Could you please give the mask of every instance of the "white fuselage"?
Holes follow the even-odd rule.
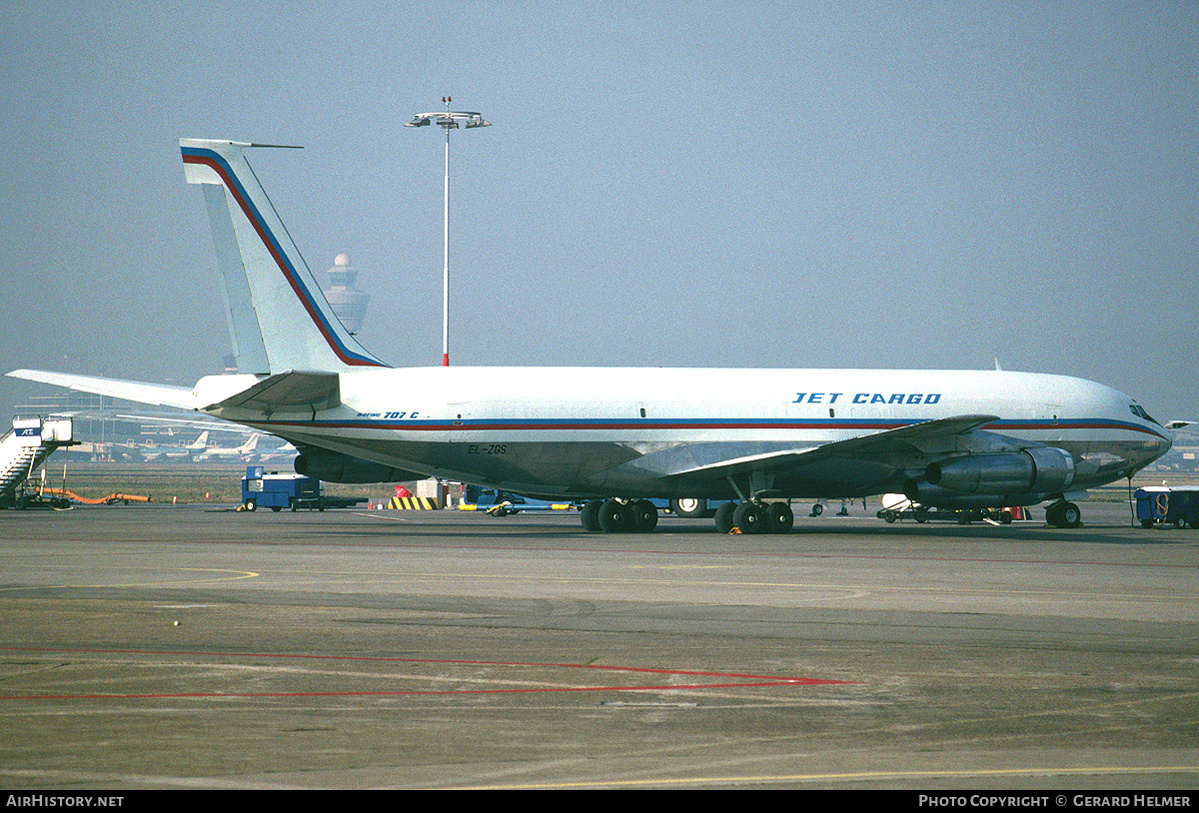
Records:
[[[442,368],[352,370],[340,374],[341,405],[331,410],[265,416],[224,410],[222,416],[310,445],[409,470],[532,493],[572,495],[625,493],[631,496],[727,495],[730,484],[705,472],[705,460],[725,460],[790,450],[800,453],[828,444],[933,420],[965,415],[999,416],[984,427],[988,432],[1068,450],[1076,461],[1075,488],[1085,488],[1127,476],[1168,450],[1171,441],[1164,429],[1134,412],[1129,396],[1094,382],[1062,376],[995,371],[595,368]],[[820,466],[781,479],[779,488],[790,496],[848,496],[892,490],[929,460],[925,452],[913,452],[909,461],[898,460],[889,474],[871,466],[834,475]]]

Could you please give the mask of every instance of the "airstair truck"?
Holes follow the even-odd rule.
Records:
[[[30,476],[42,465],[52,452],[61,447],[74,445],[71,418],[43,418],[14,419],[12,431],[0,438],[0,508],[12,505],[23,507],[32,505],[41,496],[30,497],[26,492],[26,483]]]

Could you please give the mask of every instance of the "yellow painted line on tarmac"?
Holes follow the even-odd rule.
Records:
[[[669,578],[576,576],[525,574],[495,574],[472,572],[431,572],[365,573],[354,571],[299,571],[271,570],[270,576],[304,575],[315,580],[337,577],[363,577],[363,583],[387,583],[400,581],[444,583],[449,580],[504,582],[524,582],[585,585],[663,585],[684,588],[712,586],[717,587],[737,586],[742,587],[797,588],[831,590],[856,590],[860,588],[835,585],[812,585],[762,582],[701,580],[685,581]]]
[[[961,588],[945,586],[922,587],[911,585],[872,585],[724,579],[718,580],[709,579],[680,581],[676,578],[579,576],[524,574],[493,574],[472,572],[450,573],[407,572],[366,574],[355,571],[302,571],[272,570],[271,575],[302,575],[314,578],[371,576],[363,583],[388,583],[401,580],[414,582],[439,581],[450,579],[568,584],[621,585],[665,585],[677,587],[735,587],[853,592],[857,594],[897,592],[904,593],[1058,597],[1075,599],[1095,594],[1090,591],[1041,590],[1008,590],[981,588]],[[218,583],[260,577],[259,572],[206,568],[179,568],[185,570],[235,574],[213,578],[121,583],[27,585],[18,587],[1,587],[0,591],[48,587],[63,587],[160,586],[195,583]],[[1186,596],[1175,593],[1166,595],[1130,594],[1105,594],[1098,594],[1103,600],[1172,601],[1185,600]],[[694,571],[720,569],[725,566],[689,566],[631,566],[632,570]],[[116,571],[130,567],[110,567]],[[42,564],[28,567],[48,567]],[[106,569],[90,567],[86,570]]]
[[[662,787],[684,787],[714,785],[740,785],[809,782],[937,779],[958,779],[1073,776],[1088,775],[1104,776],[1167,773],[1199,774],[1199,765],[1183,766],[1141,766],[1045,767],[1021,769],[998,769],[931,771],[875,771],[840,773],[798,774],[767,774],[736,776],[704,776],[685,778],[672,778],[664,777],[629,780],[574,782],[520,783],[496,785],[466,785],[446,789],[497,790]],[[1063,792],[1046,792],[1052,796],[1061,796]],[[946,790],[941,795],[952,795],[956,791]],[[1003,795],[998,790],[985,795]]]
[[[140,582],[118,582],[79,584],[64,583],[60,584],[39,584],[0,588],[0,592],[35,589],[60,588],[141,587],[160,587],[193,584],[206,584],[221,583],[259,577],[260,573],[249,571],[232,570],[212,568],[177,568],[177,570],[210,573],[221,573],[233,575],[206,578],[177,579]],[[67,569],[92,570],[102,569],[117,570],[130,570],[133,566],[126,567],[70,568]]]
[[[371,519],[384,520],[394,522],[411,522],[416,517],[397,515],[402,512],[393,512],[375,510],[371,511],[363,511],[355,512],[354,515]]]
[[[703,565],[685,564],[683,565],[631,565],[625,566],[629,569],[636,570],[698,570],[712,570],[721,569],[728,570],[733,569],[733,566],[727,565]]]
[[[842,593],[861,595],[884,593],[989,595],[1003,597],[1056,597],[1070,599],[1094,595],[1091,591],[1043,590],[1010,590],[946,586],[874,585],[721,579],[680,580],[666,576],[655,578],[646,576],[616,577],[521,574],[493,574],[473,572],[436,572],[363,573],[352,571],[301,571],[271,570],[271,576],[305,576],[313,580],[324,578],[363,578],[363,584],[388,584],[396,582],[427,583],[454,579],[503,583],[532,583],[570,585],[629,585],[666,586],[685,589],[701,587],[780,589]],[[232,574],[208,578],[174,579],[162,581],[28,585],[17,587],[0,587],[0,592],[28,589],[63,587],[146,587],[222,583],[261,577],[260,572],[207,568],[180,568],[184,570]],[[1173,593],[1169,595],[1126,594],[1100,594],[1102,600],[1171,601],[1185,600],[1185,596]],[[673,572],[721,569],[724,565],[647,566],[637,565],[630,568],[636,570],[658,569]]]
[[[733,587],[845,592],[861,595],[887,593],[987,595],[1005,597],[1056,597],[1076,600],[1082,597],[1097,596],[1105,601],[1122,600],[1178,602],[1186,600],[1187,595],[1175,593],[1158,595],[1142,594],[1111,594],[1082,590],[1017,590],[940,586],[923,587],[911,585],[875,585],[722,579],[681,580],[666,576],[655,578],[646,576],[624,577],[574,576],[526,573],[514,574],[501,574],[474,572],[402,572],[390,573],[325,570],[310,570],[298,571],[277,569],[270,572],[270,576],[287,576],[304,575],[312,580],[341,577],[362,577],[364,584],[385,584],[399,581],[422,582],[442,582],[452,579],[506,583],[541,583],[583,585],[632,585],[669,586],[683,588],[706,587]],[[682,566],[659,568],[672,571],[720,569],[724,566]],[[245,571],[230,571],[244,574],[227,580],[255,577],[261,574]],[[649,566],[634,566],[629,569],[654,569]]]

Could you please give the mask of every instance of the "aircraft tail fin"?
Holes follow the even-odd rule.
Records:
[[[335,370],[385,364],[361,347],[339,321],[244,156],[245,149],[263,145],[217,140],[179,139],[188,184],[202,184],[228,300],[228,318],[240,372],[259,374],[279,373],[289,370]]]

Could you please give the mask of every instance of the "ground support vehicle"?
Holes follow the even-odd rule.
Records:
[[[1199,487],[1193,486],[1170,487],[1158,486],[1137,489],[1135,493],[1137,520],[1146,528],[1165,525],[1172,525],[1178,528],[1186,527],[1199,528]]]
[[[915,503],[901,495],[883,495],[882,507],[875,515],[890,524],[902,519],[913,519],[920,524],[930,521],[951,521],[963,524],[979,521],[986,521],[999,524],[1009,524],[1014,520],[1032,519],[1031,513],[1026,507],[1014,506],[1002,508],[944,509],[934,508]]]
[[[506,516],[526,512],[560,510],[578,510],[578,504],[573,502],[551,501],[541,500],[494,489],[468,485],[465,490],[464,501],[459,505],[460,510],[472,510],[483,511],[494,516]]]
[[[986,521],[1005,525],[1020,517],[1014,516],[1013,511],[1020,509],[942,509],[917,506],[904,510],[896,510],[884,509],[877,512],[875,516],[889,523],[902,519],[913,519],[919,523],[934,521],[951,521],[963,524],[980,521]]]
[[[285,508],[295,511],[300,508],[324,510],[319,480],[297,474],[280,474],[276,472],[265,473],[262,466],[249,466],[246,471],[246,475],[242,480],[242,510],[254,512],[259,507],[268,507],[277,512]]]

